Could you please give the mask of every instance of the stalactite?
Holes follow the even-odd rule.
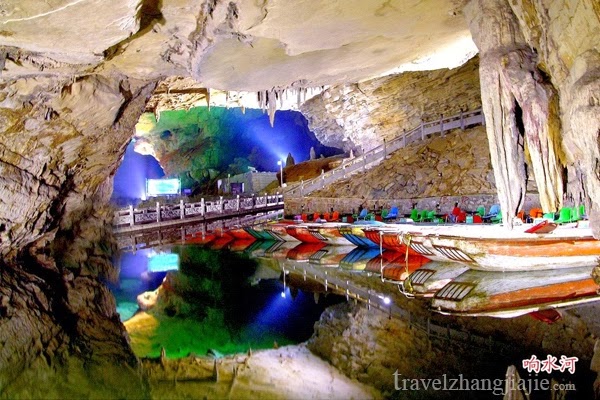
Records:
[[[267,98],[267,102],[269,119],[271,127],[274,127],[274,123],[276,108],[277,110],[276,104],[277,100],[276,91],[272,89],[272,90],[268,92],[269,94]]]
[[[230,109],[229,108],[230,92],[228,91],[226,91],[226,95],[225,102],[226,109]]]
[[[297,107],[299,110],[302,103],[301,98],[301,90],[299,87],[297,90]]]
[[[206,92],[206,96],[205,96],[207,104],[207,108],[210,112],[211,105],[210,100],[211,95],[210,94],[210,88],[207,88]]]

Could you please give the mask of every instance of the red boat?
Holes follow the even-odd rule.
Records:
[[[275,240],[282,241],[286,241],[297,242],[299,239],[289,234],[286,229],[291,223],[291,221],[286,222],[280,222],[276,223],[268,224],[264,226],[264,230],[268,232]]]
[[[293,237],[300,241],[304,243],[320,243],[325,244],[322,241],[310,233],[308,224],[297,224],[295,225],[288,225],[286,228],[286,232]]]
[[[254,241],[256,238],[249,233],[242,227],[237,227],[239,228],[234,228],[229,230],[227,233],[232,236],[233,236],[234,239],[241,240],[247,240]]]
[[[406,254],[407,250],[409,255],[419,255],[413,249],[409,248],[403,243],[402,238],[402,233],[395,229],[391,230],[387,230],[380,228],[366,228],[364,231],[367,238],[377,244],[379,244],[385,249],[402,253]]]

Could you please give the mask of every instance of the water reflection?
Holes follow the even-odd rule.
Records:
[[[245,352],[250,348],[268,348],[305,341],[311,336],[313,325],[326,307],[344,299],[331,296],[316,305],[313,294],[287,287],[278,265],[263,265],[260,259],[271,262],[271,255],[285,256],[289,248],[283,254],[276,251],[282,244],[254,241],[234,241],[230,238],[216,238],[204,246],[193,245],[176,245],[123,254],[119,261],[121,272],[120,286],[113,288],[118,305],[118,310],[128,330],[134,350],[139,356],[159,356],[163,347],[168,357],[183,357],[192,353],[200,355]],[[285,299],[280,295],[289,291]],[[138,310],[140,304],[144,311]]]
[[[169,272],[157,296],[156,306],[144,313],[139,313],[126,323],[136,352],[141,355],[158,355],[162,346],[170,357],[179,357],[191,352],[203,355],[212,348],[218,353],[245,352],[249,348],[266,348],[305,340],[311,336],[313,325],[327,305],[340,300],[367,305],[358,309],[346,304],[344,314],[367,313],[368,318],[360,319],[360,334],[367,340],[371,321],[377,326],[389,323],[377,335],[377,343],[384,341],[410,343],[403,355],[386,361],[387,368],[399,368],[405,376],[420,359],[425,363],[442,356],[448,361],[441,372],[464,373],[465,364],[471,366],[471,376],[502,377],[508,364],[520,366],[521,360],[551,348],[557,354],[578,355],[584,334],[566,332],[565,327],[576,326],[562,309],[579,303],[598,301],[597,286],[590,275],[592,267],[530,273],[473,271],[463,264],[438,262],[396,251],[300,243],[234,239],[215,236],[201,245],[174,246],[170,251],[180,256],[179,272]],[[561,322],[548,326],[528,317],[497,321],[484,318],[461,318],[465,316],[517,317],[524,314],[551,324],[565,316]],[[318,324],[329,321],[334,328],[342,326],[328,314]],[[129,275],[141,272],[137,265],[130,270]],[[334,331],[334,342],[341,332]],[[562,377],[571,381],[573,376]]]

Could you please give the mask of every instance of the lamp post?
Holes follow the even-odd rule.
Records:
[[[280,160],[278,160],[277,163],[280,167],[280,185],[283,189],[283,162]]]

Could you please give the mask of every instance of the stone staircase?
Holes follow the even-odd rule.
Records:
[[[419,140],[423,140],[432,134],[439,133],[443,136],[446,131],[459,128],[463,130],[476,125],[486,125],[482,109],[472,111],[464,112],[448,117],[433,121],[423,122],[417,127],[400,135],[395,138],[356,157],[344,160],[341,165],[315,178],[303,181],[285,189],[284,196],[289,197],[302,197],[342,179],[346,178],[380,163],[391,153]]]

